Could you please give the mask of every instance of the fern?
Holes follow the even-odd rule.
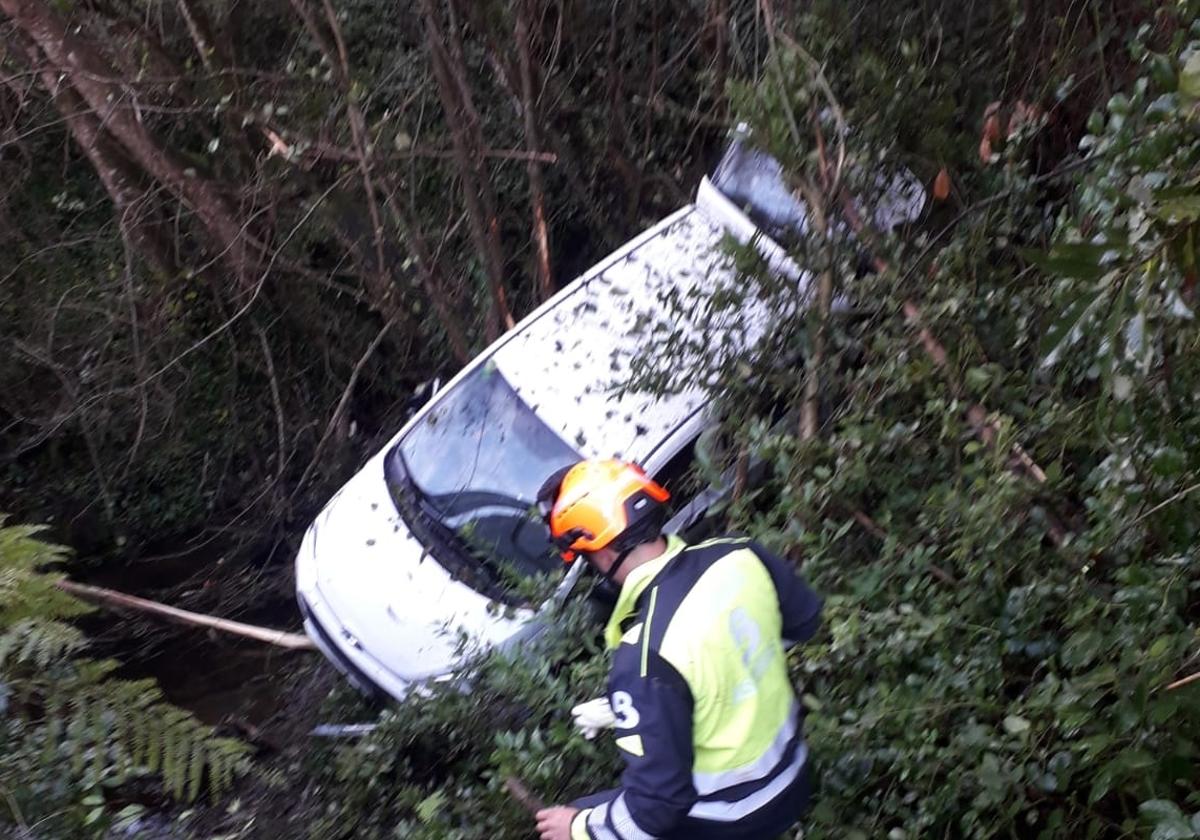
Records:
[[[68,659],[86,646],[86,638],[76,627],[58,621],[35,619],[25,619],[0,632],[0,670],[7,664],[16,665],[30,664],[40,669],[47,669],[52,663]]]
[[[65,716],[73,757],[80,762],[90,756],[96,763],[91,766],[79,765],[85,783],[97,783],[107,773],[122,775],[141,770],[160,773],[165,789],[178,799],[194,800],[204,787],[205,780],[210,794],[217,795],[232,782],[233,771],[246,766],[248,748],[241,741],[216,736],[211,729],[186,712],[165,702],[156,684],[150,680],[108,680],[92,685],[77,686]]]
[[[51,804],[38,799],[32,779],[45,779],[44,788],[54,796],[65,796],[63,780],[82,790],[135,775],[158,774],[164,789],[177,799],[193,801],[206,789],[214,796],[229,788],[249,763],[248,746],[235,739],[221,737],[187,712],[168,703],[153,680],[128,680],[114,677],[118,662],[82,657],[88,639],[70,621],[91,609],[56,587],[58,577],[47,569],[65,558],[65,549],[38,540],[39,527],[7,526],[0,515],[0,728],[0,789],[28,792],[21,808],[49,808]]]
[[[34,619],[60,621],[78,617],[91,611],[90,607],[57,588],[57,582],[62,576],[48,572],[47,568],[62,561],[68,552],[65,548],[44,542],[36,537],[45,529],[39,526],[5,526],[6,517],[0,513],[0,628],[7,628],[25,619]]]

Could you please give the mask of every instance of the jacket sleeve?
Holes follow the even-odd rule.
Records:
[[[751,541],[751,548],[760,559],[769,572],[777,592],[782,616],[782,637],[792,643],[810,640],[819,627],[823,601],[808,585],[791,564],[767,549],[756,541]]]
[[[611,799],[579,813],[572,824],[572,840],[650,840],[668,833],[677,827],[697,799],[692,778],[693,759],[692,730],[693,699],[684,678],[664,659],[639,645],[622,645],[615,656],[608,696],[616,719],[615,738],[626,766],[621,778],[621,787],[614,791]]]

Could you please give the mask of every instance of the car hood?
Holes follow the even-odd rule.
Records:
[[[305,540],[312,564],[316,589],[341,626],[327,629],[340,643],[355,647],[406,682],[449,674],[476,650],[496,645],[515,634],[533,613],[529,610],[507,608],[456,580],[416,540],[397,513],[385,483],[382,452],[370,460],[330,502],[315,520]]]

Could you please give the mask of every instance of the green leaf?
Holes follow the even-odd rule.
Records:
[[[1114,739],[1111,735],[1104,733],[1091,736],[1084,739],[1080,742],[1080,746],[1087,755],[1088,760],[1093,760],[1113,743]]]
[[[1105,255],[1117,250],[1113,245],[1080,243],[1055,245],[1049,254],[1027,249],[1021,251],[1022,256],[1042,269],[1049,275],[1087,280],[1095,280],[1102,276],[1106,270],[1103,262]]]
[[[1072,635],[1060,651],[1064,663],[1069,667],[1077,669],[1087,666],[1100,654],[1106,643],[1104,637],[1099,632],[1092,630],[1083,630]]]
[[[1145,801],[1139,805],[1139,812],[1154,821],[1159,821],[1176,817],[1183,817],[1183,813],[1177,804],[1169,800],[1160,800]]]
[[[1089,805],[1093,805],[1105,796],[1111,789],[1114,782],[1114,778],[1115,762],[1110,762],[1101,769],[1095,776],[1089,793],[1088,800]]]
[[[1172,223],[1194,222],[1200,219],[1200,193],[1162,200],[1158,202],[1156,207],[1152,211],[1155,216],[1165,221]]]
[[[416,808],[416,812],[418,817],[422,823],[429,824],[435,821],[439,814],[444,810],[446,803],[446,796],[439,790],[427,797],[418,804]]]
[[[1152,840],[1187,840],[1198,837],[1195,829],[1178,805],[1168,800],[1152,800],[1141,803],[1138,811],[1154,825]]]
[[[1124,769],[1131,772],[1142,771],[1153,767],[1158,763],[1156,757],[1145,750],[1137,749],[1131,749],[1122,753],[1117,760]]]
[[[1003,723],[1004,728],[1010,735],[1019,735],[1028,731],[1031,727],[1031,722],[1022,716],[1011,715],[1004,718]]]
[[[1200,51],[1194,51],[1182,69],[1179,79],[1179,92],[1190,99],[1200,99]]]
[[[1117,93],[1110,98],[1107,104],[1107,110],[1111,113],[1124,116],[1129,114],[1131,110],[1131,103],[1129,97],[1122,93]]]
[[[1043,360],[1041,365],[1049,367],[1056,364],[1064,351],[1077,339],[1077,331],[1081,331],[1101,295],[1102,290],[1098,288],[1091,288],[1079,296],[1047,330],[1039,348],[1039,354]]]
[[[991,379],[989,372],[985,368],[974,366],[967,370],[965,377],[968,386],[976,390],[982,390],[987,386]]]

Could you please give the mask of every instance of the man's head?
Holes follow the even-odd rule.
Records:
[[[659,539],[669,493],[645,474],[637,465],[613,459],[600,460],[584,460],[556,472],[547,479],[538,494],[539,508],[549,527],[553,541],[568,563],[581,554],[601,573],[619,583],[623,581],[627,569],[622,568],[628,556],[641,545],[654,543]]]

